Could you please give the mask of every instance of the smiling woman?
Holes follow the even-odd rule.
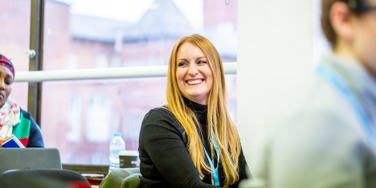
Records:
[[[239,182],[246,177],[246,162],[241,147],[238,132],[228,113],[226,102],[226,91],[222,61],[219,54],[213,44],[203,36],[196,34],[182,37],[175,43],[170,57],[167,82],[167,105],[152,109],[145,117],[142,123],[139,140],[139,150],[141,178],[141,187],[237,187]]]
[[[13,135],[19,139],[22,144],[26,147],[44,147],[41,131],[39,127],[29,113],[21,109],[14,100],[9,97],[12,91],[12,85],[14,81],[15,75],[14,67],[12,63],[9,59],[4,56],[0,54],[0,119],[0,144],[3,140],[3,138]]]

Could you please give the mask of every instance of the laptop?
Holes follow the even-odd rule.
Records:
[[[15,169],[62,169],[60,157],[58,149],[54,148],[0,148],[0,174],[8,170]]]

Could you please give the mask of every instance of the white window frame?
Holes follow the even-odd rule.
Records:
[[[106,79],[131,78],[136,78],[159,77],[166,77],[167,75],[168,66],[144,66],[142,67],[128,67],[106,68],[85,69],[65,70],[34,71],[18,72],[16,74],[15,82],[34,82],[55,81],[78,80]],[[237,74],[237,65],[236,61],[231,63],[223,63],[225,74]]]

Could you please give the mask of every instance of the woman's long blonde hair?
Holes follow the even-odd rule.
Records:
[[[199,47],[206,57],[213,76],[213,83],[208,102],[208,109],[207,113],[209,142],[212,143],[211,134],[213,130],[220,152],[220,162],[223,167],[225,178],[224,187],[234,183],[239,179],[238,168],[239,157],[241,149],[239,136],[237,130],[228,113],[226,99],[226,91],[223,67],[221,58],[215,47],[209,40],[202,36],[194,33],[193,35],[181,37],[174,45],[170,58],[168,70],[167,91],[167,109],[172,112],[184,128],[188,138],[187,148],[191,158],[198,171],[201,178],[204,178],[204,172],[211,172],[211,168],[206,164],[205,159],[204,149],[199,137],[198,132],[201,134],[201,130],[197,130],[196,125],[200,124],[199,123],[193,111],[188,108],[185,104],[177,83],[176,75],[177,65],[177,53],[181,44],[188,42]]]

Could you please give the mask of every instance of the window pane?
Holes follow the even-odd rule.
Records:
[[[95,68],[167,65],[172,48],[177,39],[184,35],[199,33],[211,40],[221,54],[224,62],[237,62],[237,0],[231,0],[230,4],[226,6],[225,1],[199,0],[139,0],[135,1],[125,0],[85,0],[61,1],[46,1],[44,48],[44,70],[79,69]],[[60,148],[63,163],[108,164],[108,148],[110,139],[115,132],[122,132],[127,145],[126,149],[137,149],[139,129],[144,115],[152,108],[165,104],[165,96],[166,78],[145,78],[143,79],[129,79],[82,81],[47,82],[43,83],[42,110],[42,129],[45,140],[46,146]],[[236,123],[236,76],[226,76],[228,85],[229,110]]]
[[[31,1],[27,0],[1,0],[0,23],[1,23],[0,36],[0,53],[10,59],[15,67],[16,75],[17,77],[17,72],[24,71],[28,71],[29,67],[29,59],[26,53],[29,48],[30,34],[30,13]],[[27,83],[14,83],[12,92],[10,97],[14,99],[23,109],[27,110],[27,105],[28,87]]]
[[[115,132],[121,132],[126,143],[126,149],[137,150],[138,144],[138,136],[142,120],[146,113],[151,109],[165,104],[166,78],[143,78],[139,79],[94,80],[82,81],[43,82],[43,89],[42,118],[42,131],[45,141],[46,147],[55,147],[59,148],[63,163],[78,163],[109,164],[109,142]]]

